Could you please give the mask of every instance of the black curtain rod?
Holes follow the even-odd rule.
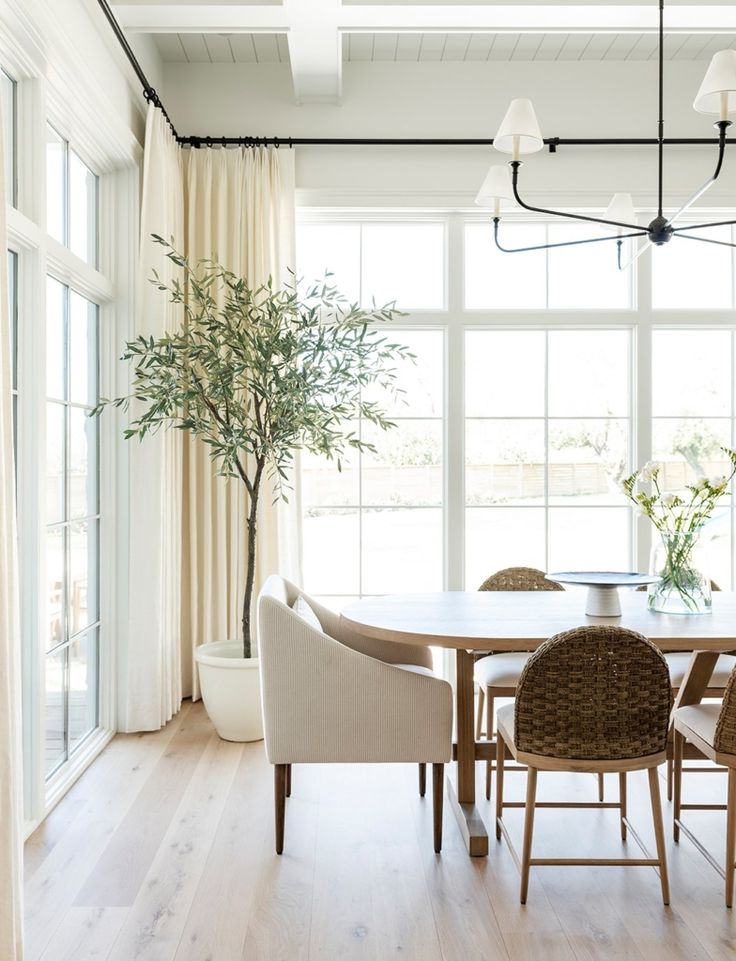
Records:
[[[398,146],[492,146],[493,138],[341,138],[293,137],[225,137],[177,136],[177,141],[182,145],[196,148],[216,146],[263,146],[290,147],[304,145]],[[658,138],[567,138],[553,137],[544,139],[544,143],[553,154],[559,146],[598,146],[621,145],[647,146],[659,144]],[[719,138],[664,138],[664,145],[719,145]],[[734,144],[736,140],[727,140],[727,144]]]
[[[493,139],[457,138],[374,138],[252,137],[208,137],[179,135],[158,94],[148,80],[107,0],[98,0],[99,5],[142,86],[145,99],[161,110],[179,144],[196,148],[215,146],[262,146],[289,147],[303,145],[366,146],[492,146]],[[553,154],[559,146],[644,146],[657,145],[660,141],[655,138],[567,138],[553,137],[544,139],[544,143]],[[711,145],[720,143],[718,138],[665,138],[663,144],[668,145]],[[726,144],[734,144],[736,140],[726,140]]]

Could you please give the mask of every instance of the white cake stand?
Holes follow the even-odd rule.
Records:
[[[585,611],[586,615],[597,617],[614,617],[621,616],[621,609],[618,588],[623,587],[633,588],[658,582],[661,578],[656,575],[643,574],[632,572],[559,572],[547,574],[546,578],[557,583],[575,585],[588,587]]]

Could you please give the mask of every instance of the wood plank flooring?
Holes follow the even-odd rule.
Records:
[[[415,766],[295,766],[287,814],[284,856],[277,858],[273,850],[272,773],[260,743],[243,745],[219,741],[200,704],[188,703],[166,729],[153,734],[117,736],[27,843],[26,925],[27,961],[412,961],[729,961],[736,957],[736,912],[724,909],[721,879],[684,838],[678,846],[671,843],[671,804],[664,803],[672,892],[672,907],[662,907],[657,876],[648,868],[533,868],[527,906],[518,903],[518,874],[505,845],[491,837],[489,858],[469,859],[447,803],[442,855],[433,853],[431,802],[418,797]],[[535,854],[547,856],[638,856],[633,842],[621,843],[614,811],[541,811],[535,822]],[[539,799],[595,800],[596,784],[592,777],[552,774],[539,776]],[[630,776],[629,815],[646,842],[653,847],[645,774]],[[726,824],[723,814],[687,812],[690,825],[721,861]],[[725,776],[693,774],[684,778],[686,800],[721,801],[725,795]],[[525,775],[508,774],[508,798],[523,798]],[[521,837],[522,811],[511,810],[507,819],[516,842]],[[479,792],[479,810],[492,828],[492,809]],[[615,795],[616,778],[607,778],[606,791]]]

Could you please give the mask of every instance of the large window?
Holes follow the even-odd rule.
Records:
[[[513,564],[546,569],[647,569],[652,536],[651,525],[636,520],[618,485],[623,475],[650,458],[663,461],[663,484],[674,491],[701,474],[720,474],[727,468],[719,445],[736,445],[736,323],[727,312],[736,309],[736,274],[733,249],[680,240],[641,258],[631,270],[617,271],[614,242],[513,255],[497,251],[488,219],[460,214],[416,216],[404,223],[352,215],[327,221],[326,215],[306,212],[298,234],[298,267],[308,281],[328,269],[348,297],[368,304],[374,291],[405,308],[394,333],[410,339],[419,364],[400,372],[408,403],[404,411],[391,407],[399,429],[381,438],[378,458],[357,458],[341,476],[331,464],[303,460],[303,485],[306,587],[339,607],[347,597],[404,590],[473,589],[494,570]],[[724,503],[709,528],[714,579],[725,589],[733,585],[736,506]],[[595,236],[595,227],[513,221],[503,225],[502,241],[511,248]],[[713,239],[731,239],[731,227],[714,229]],[[402,252],[393,241],[407,238]]]
[[[97,420],[88,416],[97,399],[97,341],[98,307],[51,277],[47,289],[47,414],[46,493],[47,515],[46,568],[48,615],[46,639],[46,772],[51,774],[97,725],[97,679],[99,615],[98,564],[99,525]]]

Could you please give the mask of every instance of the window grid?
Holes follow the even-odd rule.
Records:
[[[60,318],[49,317],[49,323],[60,322],[62,326],[62,344],[61,357],[48,356],[47,365],[60,359],[62,388],[57,397],[52,390],[47,398],[47,410],[61,410],[63,425],[60,469],[61,501],[61,518],[47,523],[47,564],[53,568],[51,543],[53,535],[60,535],[60,576],[48,577],[49,631],[45,648],[47,700],[46,709],[46,778],[51,778],[98,726],[99,564],[99,500],[98,421],[86,419],[85,430],[92,439],[91,449],[87,450],[86,478],[93,477],[91,510],[75,513],[72,502],[72,417],[76,410],[87,418],[97,396],[97,349],[98,307],[50,277],[49,284],[57,284],[62,292]],[[89,327],[86,349],[92,354],[88,381],[92,396],[88,396],[86,403],[73,398],[70,320],[71,297],[86,305]],[[73,540],[86,530],[85,571],[78,583],[74,582]],[[71,661],[75,653],[84,650],[86,654],[78,659],[84,666],[86,700],[74,697],[75,679]],[[85,602],[88,622],[76,624],[72,612],[80,612]],[[55,697],[58,693],[61,707],[54,718]],[[89,497],[90,483],[87,479],[85,496]],[[91,597],[95,606],[91,614],[89,610]],[[58,605],[58,629],[55,611]]]
[[[47,128],[47,230],[52,237],[91,266],[97,268],[99,259],[99,228],[98,219],[99,197],[99,177],[93,173],[70,144],[49,122]]]
[[[444,557],[445,478],[434,496],[409,503],[393,501],[385,496],[376,496],[375,487],[372,492],[367,491],[366,476],[373,455],[356,452],[352,459],[356,473],[355,498],[352,503],[324,500],[314,503],[307,499],[304,506],[305,521],[308,526],[313,513],[330,512],[347,516],[357,514],[357,549],[356,580],[352,591],[333,590],[328,593],[322,590],[313,590],[315,597],[327,598],[340,604],[360,596],[369,596],[381,593],[367,585],[370,577],[375,581],[375,570],[372,575],[366,572],[367,530],[371,513],[392,511],[396,517],[406,517],[413,512],[439,512],[438,533],[443,543],[442,552]],[[415,415],[390,413],[390,419],[398,426],[392,431],[371,433],[372,426],[361,420],[357,428],[359,439],[375,441],[380,459],[382,450],[381,441],[394,439],[399,443],[402,439],[401,429],[409,425],[428,425],[430,430],[435,429],[440,441],[440,462],[423,465],[430,471],[435,470],[442,476],[444,472],[443,444],[442,439],[444,423],[444,402],[441,402],[440,412],[432,416],[426,413]],[[442,588],[445,583],[443,565],[438,557],[433,588]],[[424,333],[422,328],[394,328],[391,333],[401,339],[402,333],[409,337],[415,332]],[[429,331],[442,338],[441,353],[441,370],[444,365],[445,348],[443,335],[435,329]]]
[[[457,335],[473,329],[507,329],[551,330],[624,329],[629,331],[628,391],[631,398],[624,420],[628,427],[626,456],[628,468],[638,459],[632,454],[650,431],[640,431],[635,419],[637,398],[633,387],[639,380],[632,377],[637,359],[637,327],[648,325],[649,310],[636,309],[636,278],[633,272],[628,282],[631,290],[631,305],[625,308],[590,310],[584,315],[579,309],[510,310],[506,309],[464,309],[464,229],[466,224],[480,222],[480,218],[458,214],[446,216],[446,244],[447,310],[436,312],[436,317],[430,323],[423,312],[409,309],[409,313],[395,322],[396,327],[444,330],[447,336],[446,351],[453,344],[458,344]],[[459,450],[456,438],[464,436],[465,412],[462,405],[451,400],[457,389],[454,385],[463,374],[463,348],[453,347],[446,357],[448,381],[442,386],[447,405],[443,448],[444,476],[443,502],[446,518],[450,512],[457,521],[458,510],[465,511],[465,472],[448,463],[448,445],[454,451]],[[463,523],[446,526],[444,539],[445,583],[473,589],[462,571],[454,569],[464,565]],[[633,557],[648,556],[647,531],[632,523],[632,511],[622,502],[620,506],[610,505],[625,514],[631,565],[641,569],[641,560],[633,561]],[[353,213],[342,218],[317,212],[302,212],[302,222],[326,226],[333,222],[343,225],[360,223],[361,217]],[[324,590],[314,594],[337,607],[357,596],[353,593]],[[545,541],[549,540],[550,481],[548,463],[544,461]],[[549,448],[549,407],[544,411],[545,449]],[[360,552],[360,585],[363,589],[362,557],[364,544],[361,531]],[[545,368],[545,404],[549,393],[548,372]],[[382,215],[369,215],[370,222],[384,222]],[[362,505],[364,491],[360,476],[359,488]],[[447,557],[455,558],[451,570],[447,566]],[[550,281],[545,273],[545,298]],[[428,222],[437,222],[437,215],[426,218]],[[450,488],[447,483],[450,475],[454,479]],[[459,463],[465,464],[464,454]],[[589,508],[580,504],[581,511]]]

